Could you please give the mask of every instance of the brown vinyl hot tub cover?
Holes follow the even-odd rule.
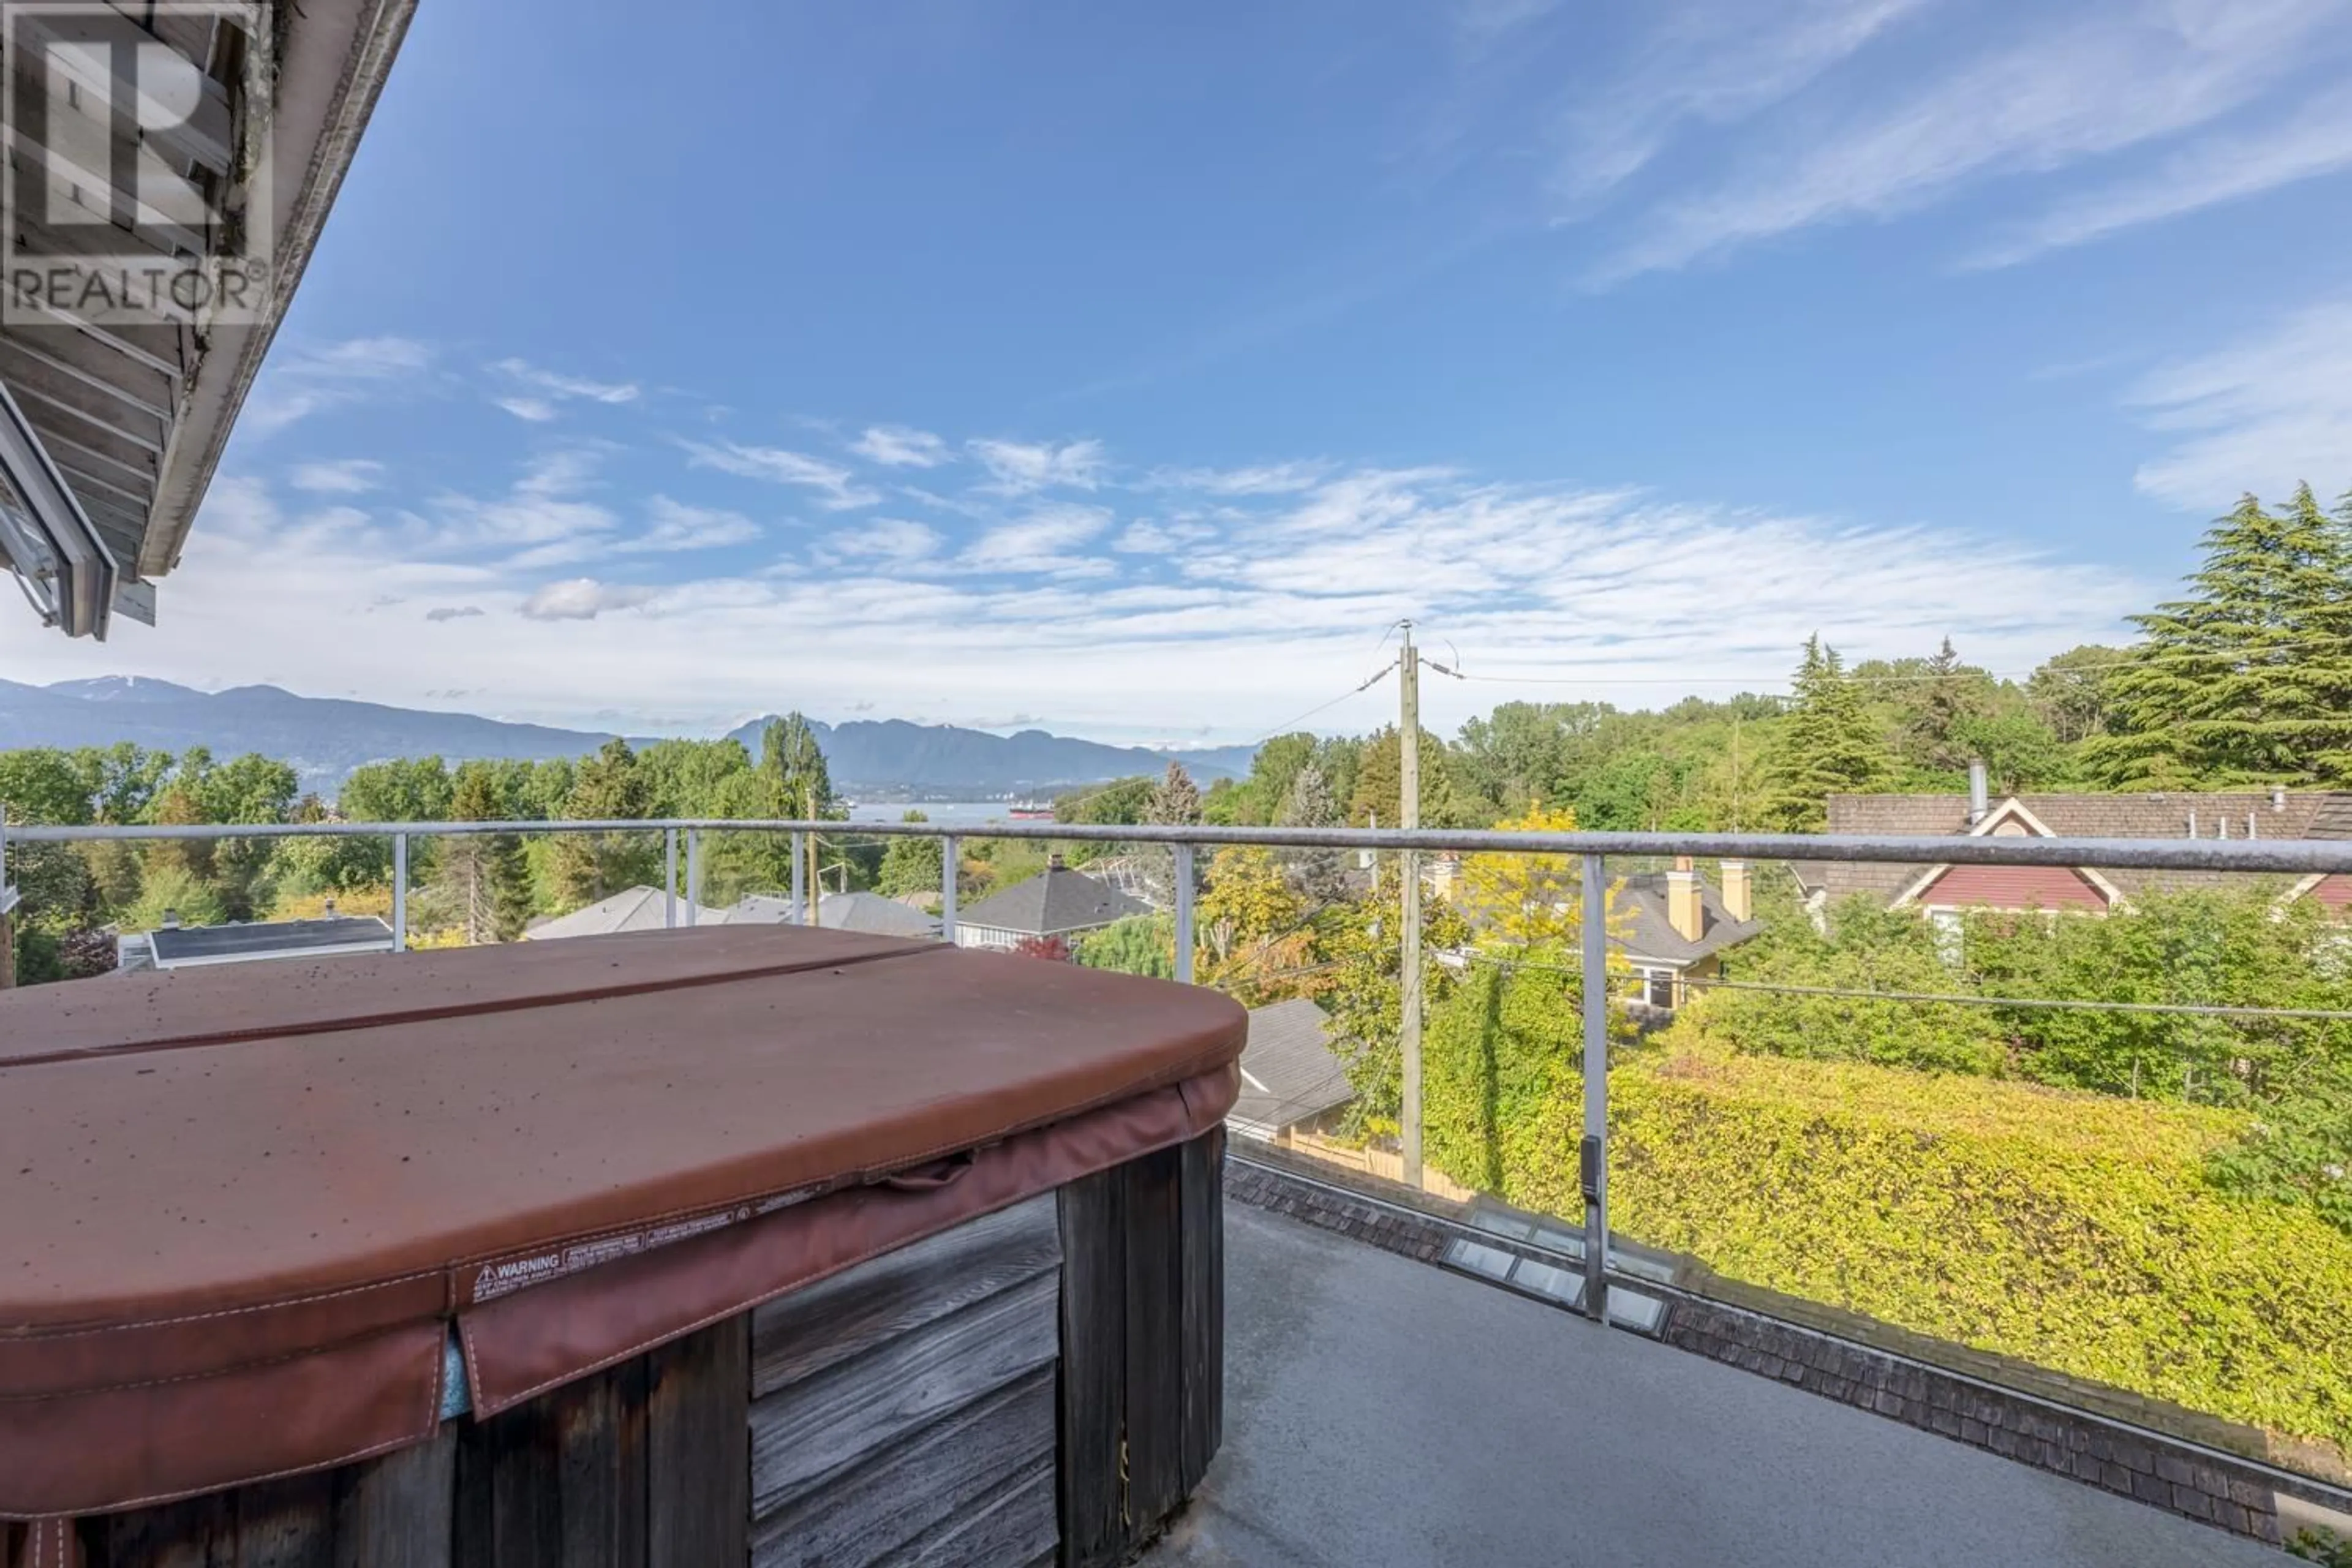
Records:
[[[1031,959],[792,927],[719,928],[478,950],[205,969],[0,994],[0,1517],[26,1518],[124,1508],[378,1453],[429,1436],[441,1410],[443,1344],[456,1325],[477,1415],[488,1414],[880,1251],[1207,1129],[1231,1106],[1246,1016],[1217,993]]]

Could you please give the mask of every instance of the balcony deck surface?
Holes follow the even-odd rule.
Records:
[[[1163,1568],[1577,1564],[1916,1568],[2032,1564],[2041,1568],[2274,1568],[2292,1560],[2268,1548],[1631,1334],[1600,1329],[1553,1308],[1239,1204],[1228,1205],[1228,1361],[1224,1445],[1190,1510],[1144,1562]]]

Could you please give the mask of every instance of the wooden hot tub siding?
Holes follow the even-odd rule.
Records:
[[[737,1564],[1102,1565],[1119,1562],[1159,1530],[1199,1482],[1221,1440],[1223,1282],[1220,1129],[908,1247],[484,1421],[455,1420],[432,1441],[377,1460],[79,1524],[87,1568],[730,1568]],[[22,1526],[7,1529],[12,1559],[26,1545]]]

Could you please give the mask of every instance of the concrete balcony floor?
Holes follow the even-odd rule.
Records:
[[[1577,1564],[1817,1568],[1825,1565],[2091,1568],[2276,1568],[2291,1560],[2269,1548],[1937,1436],[1243,1205],[1228,1205],[1228,1356],[1224,1446],[1190,1511],[1145,1561],[1167,1568]]]

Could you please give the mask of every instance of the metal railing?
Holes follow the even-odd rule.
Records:
[[[2352,872],[2352,841],[1811,836],[1706,833],[1560,833],[1488,830],[1135,826],[1020,822],[961,825],[791,819],[678,818],[556,821],[55,826],[11,825],[0,810],[0,916],[16,900],[6,879],[10,844],[368,837],[392,840],[394,942],[405,947],[411,839],[485,835],[661,833],[665,872],[665,927],[680,927],[680,848],[684,849],[684,926],[693,926],[701,903],[703,834],[782,833],[793,837],[791,907],[803,923],[814,923],[819,893],[803,875],[809,835],[932,838],[942,844],[941,934],[950,942],[959,940],[959,840],[974,839],[1144,847],[1171,849],[1176,979],[1194,981],[1195,851],[1203,847],[1572,857],[1581,872],[1580,960],[1583,1099],[1579,1173],[1584,1210],[1585,1311],[1605,1321],[1608,1282],[1608,857],[1690,857],[1721,860],[2126,869],[2311,876]],[[1417,1106],[1403,1110],[1410,1132],[1417,1133]],[[1421,1179],[1408,1160],[1408,1180]]]

